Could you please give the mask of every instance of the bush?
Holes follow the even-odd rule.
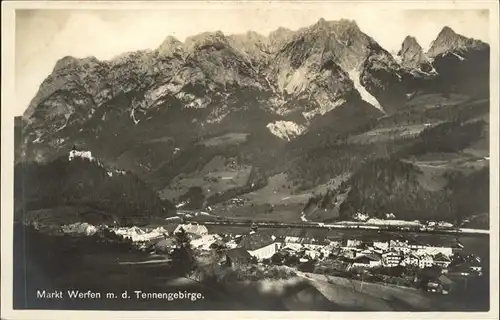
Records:
[[[271,262],[276,265],[282,265],[285,259],[285,257],[282,253],[278,252],[271,257]]]
[[[287,266],[294,266],[298,264],[299,264],[299,258],[297,256],[293,255],[287,255],[284,260],[284,264]]]
[[[306,272],[313,272],[314,270],[314,264],[310,261],[302,263],[300,263],[297,267],[299,271]]]
[[[243,265],[239,265],[232,268],[226,269],[223,277],[216,280],[220,283],[222,282],[226,283],[234,281],[259,281],[268,279],[271,280],[282,280],[289,279],[296,276],[296,273],[291,269],[281,266],[257,266]],[[205,279],[213,279],[212,272],[206,271]]]

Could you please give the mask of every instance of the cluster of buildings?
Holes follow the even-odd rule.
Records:
[[[352,267],[376,267],[381,266],[386,267],[407,266],[411,266],[422,269],[427,267],[438,266],[442,268],[447,268],[451,262],[451,255],[464,247],[458,242],[452,245],[433,245],[421,242],[411,239],[398,240],[391,239],[384,241],[379,240],[373,241],[347,240],[346,244],[342,246],[340,255],[352,260]]]
[[[244,258],[248,261],[252,259],[260,262],[271,259],[275,254],[279,253],[285,256],[295,256],[299,262],[315,261],[314,262],[330,259],[343,261],[348,265],[347,269],[369,269],[379,267],[395,267],[400,266],[421,269],[435,266],[445,270],[450,266],[454,253],[458,252],[464,247],[457,241],[447,244],[442,242],[438,244],[425,243],[412,239],[382,239],[382,234],[373,240],[348,239],[334,240],[323,238],[318,238],[291,236],[275,236],[268,232],[261,232],[253,228],[249,233],[241,235],[231,235],[210,233],[206,226],[199,224],[180,224],[174,229],[168,231],[162,227],[145,231],[138,228],[116,228],[114,232],[141,244],[146,248],[152,248],[151,246],[144,245],[145,242],[156,243],[153,248],[161,248],[166,252],[175,246],[174,235],[182,229],[191,237],[191,246],[197,250],[209,251],[215,248],[222,249],[230,256]],[[466,269],[481,272],[480,261],[478,257],[476,263],[472,263],[471,267]]]

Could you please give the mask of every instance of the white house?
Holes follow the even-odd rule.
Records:
[[[128,228],[120,227],[111,229],[114,233],[124,238],[128,238],[135,242],[146,242],[154,240],[159,239],[165,238],[169,234],[163,227],[159,227],[154,229],[142,229],[138,227],[134,226],[135,227]]]
[[[269,259],[277,252],[282,248],[282,244],[274,241],[270,236],[256,232],[255,233],[249,234],[244,237],[239,244],[239,246],[245,249],[253,256],[260,260],[265,259]]]
[[[419,268],[423,268],[430,267],[434,265],[434,262],[432,256],[428,255],[429,254],[426,254],[419,256],[419,265],[418,263]]]
[[[216,234],[206,234],[197,239],[193,239],[191,242],[191,245],[196,248],[198,248],[204,250],[210,250],[210,246],[215,242],[222,239],[221,238],[220,236]]]
[[[175,234],[179,232],[182,227],[186,233],[196,235],[201,237],[208,234],[208,230],[205,225],[193,224],[189,223],[191,224],[179,224],[173,233]]]
[[[403,260],[403,264],[409,266],[409,265],[418,267],[419,266],[420,258],[414,254],[410,254],[410,255],[405,256]]]
[[[305,255],[310,257],[312,259],[316,259],[318,256],[319,258],[320,252],[316,250],[306,250],[305,253]]]
[[[409,243],[408,245],[411,250],[415,250],[424,249],[428,247],[426,244],[414,242]]]
[[[388,250],[389,246],[389,243],[384,241],[374,241],[373,243],[373,247],[376,248],[384,250]]]
[[[439,253],[442,253],[443,255],[450,256],[453,254],[453,248],[449,247],[432,247],[430,246],[423,249],[429,254],[432,255]]]
[[[438,252],[433,258],[433,263],[438,266],[443,268],[447,268],[450,264],[451,262],[451,258],[450,260],[449,256],[445,255],[440,252]]]
[[[352,239],[348,239],[347,242],[346,247],[355,247],[360,246],[362,242],[360,241],[362,240]]]
[[[400,252],[401,252],[406,255],[410,253],[411,251],[412,250],[408,247],[400,247],[395,249]]]
[[[272,243],[270,244],[260,248],[256,248],[255,250],[247,250],[250,254],[260,260],[265,259],[271,258],[275,253],[279,251],[280,244],[276,243]]]
[[[382,255],[382,261],[385,267],[394,267],[399,265],[403,258],[404,257],[400,254],[395,252],[387,252]]]
[[[292,251],[299,251],[304,247],[301,244],[297,243],[286,243],[283,245],[283,249],[286,249]]]
[[[309,240],[308,239],[304,239],[301,243],[304,247],[313,250],[319,250],[323,249],[326,245],[326,243],[322,243],[318,242],[313,239]]]
[[[286,236],[284,240],[285,243],[300,243],[301,239],[300,237],[290,236]]]

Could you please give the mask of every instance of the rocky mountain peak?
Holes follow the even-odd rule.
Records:
[[[321,18],[317,23],[308,28],[308,32],[326,31],[330,33],[333,33],[338,36],[351,36],[361,31],[357,24],[354,20],[342,19],[335,21],[328,21],[323,18]]]
[[[338,32],[356,31],[360,31],[360,30],[355,20],[345,19],[341,19],[332,23],[333,26],[336,27]]]
[[[57,61],[54,67],[53,72],[55,72],[58,70],[65,68],[74,64],[79,60],[72,56],[65,56]]]
[[[249,31],[243,34],[234,34],[227,37],[233,48],[247,56],[247,58],[257,63],[262,62],[262,59],[265,58],[266,53],[269,53],[268,45],[268,40],[265,36],[253,31]]]
[[[194,50],[201,50],[206,48],[211,47],[215,48],[216,50],[220,50],[228,46],[228,41],[222,31],[219,30],[214,32],[206,32],[190,37],[186,39],[185,44],[186,51],[190,52]]]
[[[432,43],[430,48],[428,52],[428,56],[433,58],[440,54],[442,54],[451,51],[459,51],[471,49],[481,49],[487,47],[487,44],[481,41],[465,37],[457,33],[449,27],[445,26],[440,32],[437,37]]]
[[[99,61],[96,57],[92,56],[87,57],[83,58],[82,59],[71,56],[65,56],[57,61],[53,69],[53,73],[54,73],[60,70],[74,67],[99,63]]]
[[[293,31],[287,28],[283,27],[280,27],[275,30],[270,32],[269,36],[270,38],[282,35],[287,34],[293,33]]]
[[[400,50],[397,54],[400,64],[404,67],[408,69],[414,69],[426,72],[429,72],[432,68],[428,59],[425,55],[422,48],[418,42],[415,37],[409,35],[405,38],[403,42]]]
[[[313,25],[311,29],[315,30],[320,29],[328,29],[330,27],[330,23],[328,22],[323,18],[322,18],[318,20],[318,22],[314,25]]]
[[[408,35],[404,40],[402,44],[402,49],[400,50],[409,49],[415,49],[422,50],[422,48],[415,37]]]
[[[267,38],[264,36],[256,32],[252,31],[248,31],[247,33],[241,34],[234,34],[227,37],[228,39],[232,40],[232,42],[237,44],[238,46],[246,48],[252,48],[256,46],[262,46],[267,45]]]
[[[448,26],[444,26],[440,32],[438,36],[439,37],[448,37],[455,36],[457,35],[453,29]]]
[[[182,49],[183,43],[176,38],[172,36],[167,36],[160,46],[156,49],[160,55],[171,55],[178,52],[182,51]]]
[[[169,35],[157,49],[129,52],[108,61],[100,62],[93,57],[82,59],[65,57],[58,61],[53,71],[42,84],[25,115],[31,122],[22,130],[28,144],[27,158],[44,159],[77,140],[101,146],[103,139],[114,145],[117,140],[138,139],[160,139],[159,135],[170,135],[187,144],[196,136],[235,128],[239,124],[247,124],[246,115],[254,115],[256,130],[271,131],[281,126],[266,127],[270,123],[285,120],[286,128],[313,127],[326,115],[338,107],[364,101],[363,105],[378,112],[378,108],[390,113],[405,105],[406,97],[406,78],[414,74],[403,69],[385,49],[359,28],[355,21],[344,19],[332,22],[321,18],[316,24],[294,31],[284,28],[278,28],[266,37],[252,31],[240,34],[226,36],[220,31],[205,32],[188,38],[184,43]],[[414,37],[408,36],[403,43],[399,55],[405,67],[423,71],[422,65],[427,61],[421,47]],[[440,50],[470,43],[466,38],[444,28],[433,45]],[[113,161],[129,147],[117,145],[114,150],[97,150]],[[448,67],[448,61],[443,61],[436,69],[441,75],[456,67]],[[186,124],[192,127],[192,136],[186,137]],[[159,146],[157,159],[163,159],[164,155]],[[169,121],[176,124],[165,130],[165,123]],[[457,78],[451,73],[450,79]]]
[[[268,46],[269,52],[275,52],[282,48],[284,44],[288,43],[291,39],[295,33],[295,32],[289,29],[283,27],[279,27],[279,28],[269,33],[268,38]]]

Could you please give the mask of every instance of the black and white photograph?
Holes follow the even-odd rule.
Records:
[[[291,318],[294,311],[349,312],[443,312],[484,313],[483,318],[498,318],[498,250],[498,98],[498,28],[498,3],[487,1],[476,7],[449,0],[434,8],[428,1],[412,8],[409,2],[220,2],[132,2],[132,7],[88,2],[54,4],[26,5],[12,9],[11,51],[12,91],[8,105],[2,97],[2,132],[5,121],[12,130],[7,167],[11,170],[11,184],[5,179],[2,159],[2,237],[8,231],[9,243],[2,243],[2,275],[9,264],[11,305],[1,307],[13,310],[178,311],[287,311]],[[4,189],[9,189],[11,206],[4,209]]]

